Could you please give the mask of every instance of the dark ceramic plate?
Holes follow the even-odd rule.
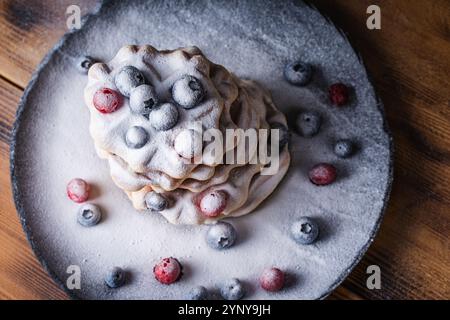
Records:
[[[325,297],[346,277],[365,252],[376,234],[388,197],[392,180],[392,144],[380,103],[368,78],[363,64],[343,34],[314,8],[299,2],[259,1],[191,1],[184,3],[168,1],[106,1],[98,11],[88,17],[82,29],[66,35],[42,62],[25,92],[19,106],[11,151],[11,171],[15,202],[26,233],[37,256],[55,280],[75,298],[126,299],[165,299],[184,298],[193,285],[204,285],[214,292],[222,281],[235,276],[245,282],[249,299],[313,299]],[[250,215],[232,220],[239,233],[239,242],[231,249],[221,253],[205,246],[203,227],[171,226],[158,216],[138,214],[132,208],[125,195],[113,185],[105,162],[97,158],[88,130],[88,111],[83,102],[83,89],[87,78],[75,68],[79,57],[86,54],[104,61],[111,59],[119,48],[126,44],[148,44],[164,49],[196,44],[213,61],[223,65],[239,76],[254,79],[271,90],[275,102],[292,120],[302,110],[313,109],[321,113],[325,121],[320,134],[308,140],[293,133],[291,144],[292,163],[287,175],[274,194]],[[93,202],[99,204],[105,213],[105,219],[95,228],[83,228],[76,223],[77,205],[65,198],[66,183],[75,176],[84,178],[95,186]],[[287,230],[294,219],[304,215],[315,217],[322,227],[319,242],[309,246],[299,246],[289,238]],[[154,263],[163,256],[177,256],[185,267],[183,279],[172,286],[162,286],[153,279],[152,270]],[[316,71],[312,83],[304,88],[291,86],[283,80],[282,70],[286,62],[298,58],[311,63]],[[274,265],[288,271],[289,281],[286,289],[275,295],[258,289],[257,280],[262,269]],[[338,166],[339,178],[333,185],[321,188],[313,186],[307,179],[308,169],[317,162],[330,162]],[[342,109],[330,106],[327,95],[328,85],[341,81],[353,88],[351,103]],[[130,276],[125,286],[116,290],[108,290],[102,281],[109,267],[118,265],[128,270]],[[332,151],[333,142],[341,138],[349,138],[357,142],[359,148],[354,156],[345,160],[337,158]],[[81,272],[81,288],[73,290],[66,288],[69,266],[78,266]]]

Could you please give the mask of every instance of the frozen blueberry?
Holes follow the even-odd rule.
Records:
[[[342,140],[337,141],[334,146],[334,152],[338,157],[343,158],[347,158],[351,156],[353,154],[354,150],[354,145],[352,141],[346,139],[342,139]]]
[[[145,83],[145,78],[143,74],[136,67],[132,66],[126,66],[121,68],[115,76],[114,80],[116,86],[123,96],[129,97],[133,89]]]
[[[177,108],[171,103],[165,103],[152,110],[152,111],[149,115],[149,120],[151,124],[154,129],[160,131],[164,131],[168,130],[172,128],[177,124],[178,120],[178,116],[179,116]]]
[[[210,226],[206,234],[206,240],[208,244],[211,248],[218,249],[223,249],[231,247],[235,242],[237,235],[235,228],[230,224],[226,222],[219,222],[211,226]]]
[[[238,279],[234,278],[227,281],[221,286],[220,291],[221,296],[226,300],[240,300],[245,294],[245,290],[242,284]]]
[[[141,114],[147,116],[153,108],[157,105],[158,101],[154,88],[146,83],[135,88],[131,91],[130,100],[130,107],[133,113],[137,114]]]
[[[284,148],[285,145],[289,143],[290,139],[290,135],[289,130],[286,126],[280,123],[276,122],[271,124],[271,129],[278,129],[279,131],[279,148],[280,150]]]
[[[86,74],[91,66],[97,62],[96,60],[89,56],[83,56],[77,60],[77,67],[80,72]]]
[[[189,75],[184,75],[183,77],[175,82],[172,88],[172,96],[174,101],[179,105],[186,109],[191,109],[197,105],[204,99],[205,93],[202,83],[198,79],[193,76]]]
[[[143,128],[139,126],[134,126],[129,129],[128,130],[125,137],[125,141],[128,147],[133,149],[137,149],[141,148],[147,143],[148,139],[148,135],[147,131]]]
[[[207,300],[208,298],[208,292],[206,288],[202,286],[197,286],[193,288],[192,288],[188,295],[188,299],[191,300]]]
[[[319,227],[315,221],[308,217],[301,217],[292,224],[290,231],[293,238],[297,243],[307,245],[313,243],[317,238],[319,234]]]
[[[145,202],[147,206],[147,208],[152,210],[155,211],[160,211],[165,210],[168,206],[168,202],[166,198],[160,194],[159,194],[155,192],[150,192],[146,194],[145,198]]]
[[[105,278],[105,282],[109,288],[117,288],[123,285],[125,281],[125,272],[119,267],[115,267],[108,271],[108,272]]]
[[[304,86],[308,84],[312,77],[313,69],[311,65],[298,60],[287,64],[284,69],[284,75],[287,81],[292,84],[300,86]]]
[[[90,227],[96,225],[101,219],[101,215],[102,217],[101,211],[99,207],[93,204],[84,204],[79,208],[77,218],[78,223],[85,227]]]
[[[319,132],[322,121],[320,114],[314,111],[307,111],[300,114],[299,115],[296,120],[296,128],[299,134],[304,137],[309,138],[315,136]]]

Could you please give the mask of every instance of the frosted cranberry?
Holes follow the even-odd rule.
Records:
[[[82,179],[78,178],[75,178],[70,181],[67,186],[67,194],[70,199],[75,202],[80,203],[84,202],[88,199],[90,187],[88,183]]]
[[[345,85],[341,83],[337,83],[330,86],[329,91],[329,96],[332,103],[338,106],[341,106],[346,105],[349,99],[349,88]]]
[[[260,278],[260,284],[263,289],[269,291],[273,292],[278,291],[284,286],[285,276],[283,272],[277,268],[272,268],[264,270]]]
[[[326,185],[330,184],[336,180],[337,175],[337,171],[335,167],[333,165],[325,163],[321,163],[316,165],[309,171],[309,178],[310,180],[313,184],[323,186],[321,185]]]
[[[162,259],[159,263],[154,266],[153,272],[155,277],[160,283],[169,285],[177,281],[181,276],[182,267],[178,260],[172,257]]]
[[[226,192],[221,190],[216,191],[212,191],[205,194],[201,198],[199,203],[199,207],[201,211],[205,216],[210,217],[216,217],[222,213],[225,208],[227,204],[227,199],[228,197]]]
[[[109,88],[101,88],[95,92],[93,99],[93,103],[95,107],[99,112],[104,113],[112,113],[122,105],[122,96],[116,91]]]

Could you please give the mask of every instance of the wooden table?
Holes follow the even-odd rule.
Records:
[[[351,41],[361,53],[385,106],[387,117],[395,139],[395,179],[390,202],[380,232],[364,258],[344,283],[331,295],[329,299],[450,299],[450,21],[450,1],[446,0],[338,0],[317,0],[312,2],[348,34]],[[67,297],[46,274],[34,256],[24,236],[12,199],[9,172],[9,139],[17,105],[33,71],[45,54],[66,30],[65,10],[70,4],[78,3],[84,15],[96,5],[93,1],[85,0],[34,1],[26,0],[2,0],[0,6],[0,251],[0,299],[66,299]],[[372,3],[381,7],[382,30],[367,30],[366,25],[366,9]],[[366,288],[366,267],[373,264],[381,267],[382,287],[379,291]]]

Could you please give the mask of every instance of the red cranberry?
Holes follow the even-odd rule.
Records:
[[[177,281],[181,276],[182,267],[178,260],[172,257],[162,259],[159,263],[154,266],[153,272],[155,277],[160,283],[169,285]]]
[[[284,274],[280,269],[276,268],[272,268],[268,269],[265,269],[260,278],[260,284],[263,289],[272,292],[279,291],[284,285],[285,280],[285,276]]]
[[[333,165],[325,163],[321,163],[316,165],[309,171],[309,178],[312,183],[316,185],[326,185],[330,184],[336,180],[337,175],[337,171],[335,167]]]
[[[348,103],[349,97],[349,88],[345,85],[341,83],[337,83],[330,86],[329,91],[329,95],[330,99],[333,104],[338,106],[342,106]]]
[[[90,187],[88,183],[82,179],[78,178],[75,178],[70,181],[67,186],[67,194],[70,199],[75,202],[80,203],[84,202],[88,199]]]
[[[122,96],[116,91],[109,88],[101,88],[95,92],[93,99],[93,103],[95,107],[99,112],[104,113],[112,113],[122,105]]]
[[[222,213],[226,206],[227,202],[228,195],[225,191],[219,190],[207,192],[200,198],[199,205],[200,210],[205,216],[210,217],[216,217]]]

